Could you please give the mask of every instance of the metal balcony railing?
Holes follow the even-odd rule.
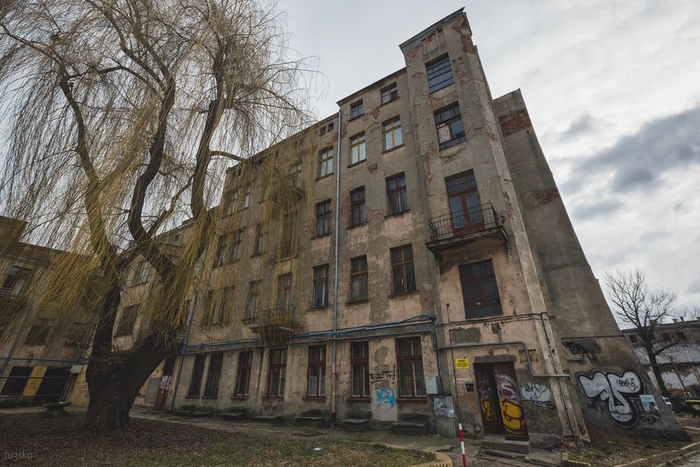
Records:
[[[282,199],[288,196],[296,196],[303,197],[304,195],[303,178],[298,174],[290,174],[275,178],[272,192],[272,196],[276,199]]]
[[[262,342],[270,344],[282,343],[286,341],[290,335],[297,333],[301,330],[301,325],[295,320],[296,307],[292,306],[275,306],[256,310],[256,316],[247,320],[250,324],[252,331],[258,334]]]
[[[459,211],[449,214],[433,218],[428,221],[430,232],[431,242],[438,242],[446,240],[474,236],[479,236],[486,232],[493,230],[501,231],[505,236],[499,217],[490,202],[463,211]]]

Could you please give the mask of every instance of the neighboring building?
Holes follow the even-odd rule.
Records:
[[[655,338],[666,343],[676,343],[659,354],[657,359],[665,385],[672,397],[683,398],[700,398],[700,320],[691,320],[657,325],[655,332]],[[639,360],[653,383],[657,385],[647,354],[634,330],[630,328],[621,330],[623,334],[629,340]]]
[[[468,434],[508,435],[530,440],[534,446],[553,446],[565,440],[587,439],[587,428],[602,431],[621,428],[645,435],[686,436],[641,368],[615,322],[573,230],[519,90],[493,100],[464,13],[459,10],[400,45],[407,66],[339,101],[340,111],[228,171],[221,202],[218,240],[210,249],[186,305],[192,312],[182,357],[173,355],[155,372],[137,402],[161,409],[185,406],[286,417],[321,416],[327,420],[366,419],[376,427],[403,421],[429,422],[445,435],[455,433],[450,404]],[[136,263],[117,318],[115,345],[126,346],[139,329],[138,306],[154,281],[147,264]],[[163,237],[177,257],[177,243],[188,235],[188,225]]]
[[[25,243],[20,240],[27,226],[26,222],[0,216],[0,405],[35,404],[62,400],[73,388],[84,357],[84,351],[89,343],[92,326],[90,317],[79,307],[68,310],[61,309],[61,300],[51,300],[52,294],[48,293],[50,272],[58,262],[77,258],[64,252]]]

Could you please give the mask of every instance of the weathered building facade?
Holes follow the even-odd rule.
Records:
[[[166,360],[144,387],[140,403],[163,409],[189,406],[257,415],[318,416],[328,421],[365,420],[376,427],[404,421],[429,423],[449,435],[458,419],[471,435],[514,435],[542,447],[587,438],[587,430],[630,430],[649,435],[685,436],[639,365],[614,320],[574,232],[518,90],[493,100],[463,11],[457,11],[400,45],[407,66],[339,101],[339,112],[228,171],[219,210],[218,239],[208,250],[186,305],[191,314],[181,353]],[[139,332],[139,307],[156,281],[146,262],[135,263],[116,323],[115,344],[126,346]],[[164,236],[174,258],[190,227],[185,226]]]

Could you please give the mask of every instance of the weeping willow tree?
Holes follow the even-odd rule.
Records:
[[[33,236],[40,244],[71,251],[56,263],[43,300],[57,310],[80,309],[93,316],[96,324],[86,375],[90,400],[84,426],[97,430],[123,429],[129,423],[128,413],[143,382],[180,341],[187,317],[186,298],[208,246],[217,240],[217,206],[225,170],[309,123],[306,90],[314,76],[305,60],[290,58],[282,18],[274,5],[255,0],[11,0],[0,7],[0,110],[11,117],[5,121],[8,141],[0,179],[0,207],[4,214],[32,222]],[[140,311],[148,322],[128,350],[114,345],[113,336],[129,270],[138,260],[145,260],[158,277]],[[188,236],[175,255],[167,249],[163,234],[188,219]]]

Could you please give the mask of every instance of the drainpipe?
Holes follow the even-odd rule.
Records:
[[[331,423],[335,424],[337,410],[336,406],[337,390],[337,330],[339,289],[338,291],[339,277],[338,269],[339,267],[339,239],[340,187],[341,146],[342,140],[342,110],[339,108],[338,115],[337,152],[335,174],[336,172],[335,215],[334,256],[334,291],[333,314],[332,345],[331,372],[331,387],[330,416]]]
[[[192,325],[197,298],[198,293],[195,293],[191,301],[187,321],[182,347],[180,353],[180,358],[176,380],[175,379],[173,394],[167,409],[168,412],[172,412],[177,395],[180,380],[189,338],[191,327]]]

